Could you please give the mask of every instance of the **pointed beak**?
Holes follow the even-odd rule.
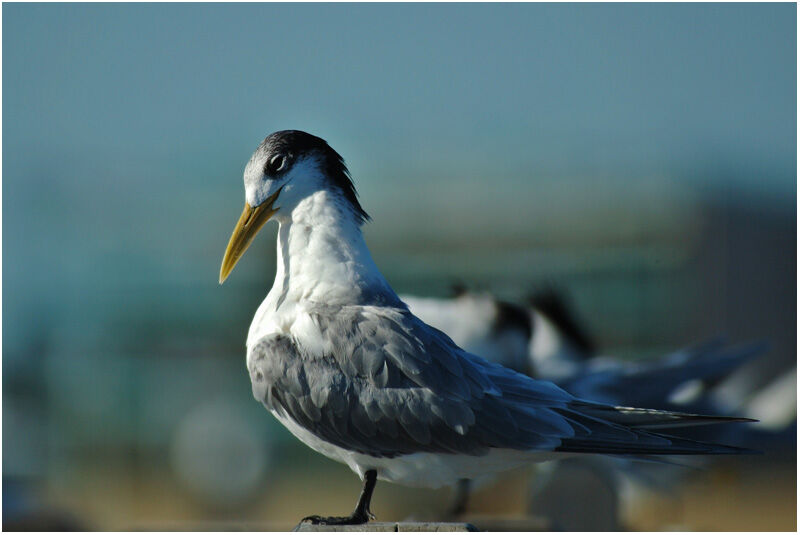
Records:
[[[252,207],[246,203],[242,214],[233,232],[226,249],[220,270],[219,283],[221,284],[226,280],[238,261],[245,252],[262,226],[276,213],[278,209],[273,209],[273,205],[282,189],[278,190],[258,206]]]

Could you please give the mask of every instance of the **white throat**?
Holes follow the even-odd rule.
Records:
[[[296,319],[310,305],[379,305],[404,306],[377,268],[365,243],[359,223],[347,203],[339,194],[326,190],[320,190],[304,198],[287,214],[278,213],[275,218],[279,224],[277,243],[277,263],[275,279],[271,290],[256,312],[248,336],[248,348],[266,335],[280,332],[289,334]]]

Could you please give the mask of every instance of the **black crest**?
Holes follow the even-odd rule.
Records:
[[[313,155],[320,159],[321,169],[332,182],[341,192],[344,198],[348,201],[360,223],[364,222],[370,219],[358,201],[356,190],[343,158],[322,139],[302,131],[296,130],[285,130],[275,132],[266,137],[258,149],[264,151],[269,158],[276,154],[282,154],[289,158],[291,163],[307,155]]]
[[[576,347],[588,355],[595,355],[597,348],[595,342],[578,320],[568,304],[566,295],[554,288],[548,287],[529,295],[529,303],[552,321],[555,325]]]
[[[506,329],[516,329],[522,331],[527,339],[530,339],[533,333],[531,322],[531,317],[526,309],[518,305],[500,300],[495,301],[497,310],[497,314],[493,323],[493,330],[498,333]]]

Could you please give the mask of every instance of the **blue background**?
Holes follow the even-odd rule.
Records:
[[[605,349],[632,357],[650,355],[725,331],[738,340],[766,337],[774,343],[762,382],[795,360],[796,52],[796,7],[792,4],[113,4],[4,4],[3,9],[3,480],[32,481],[47,491],[29,498],[64,507],[93,526],[114,530],[204,519],[203,498],[219,504],[225,496],[200,497],[174,474],[175,429],[208,399],[222,399],[241,414],[247,426],[293,452],[296,444],[251,400],[242,347],[249,319],[273,280],[275,228],[268,226],[222,289],[216,283],[221,255],[243,203],[241,172],[254,147],[271,131],[296,127],[323,137],[346,158],[372,222],[364,229],[376,260],[397,291],[442,296],[456,280],[521,303],[527,291],[546,281],[568,290]],[[253,495],[264,497],[281,473],[264,471],[247,496],[229,500],[239,517],[257,518]],[[170,484],[175,492],[151,501],[131,490]],[[284,505],[265,512],[269,518],[298,516]],[[185,505],[158,509],[156,502]],[[115,497],[100,509],[100,496]]]

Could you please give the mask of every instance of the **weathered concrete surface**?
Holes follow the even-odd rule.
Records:
[[[560,527],[552,522],[542,517],[514,517],[491,515],[467,515],[461,518],[466,522],[474,526],[478,531],[499,532],[523,532],[560,531]]]
[[[319,532],[323,531],[330,532],[460,532],[477,531],[475,527],[467,523],[418,522],[371,522],[366,524],[346,526],[328,525],[313,525],[305,523],[299,524],[295,527],[294,531],[305,532]]]

